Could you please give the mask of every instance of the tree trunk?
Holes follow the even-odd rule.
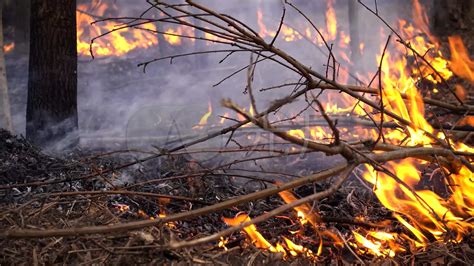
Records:
[[[15,48],[13,53],[20,55],[28,52],[28,47],[30,20],[30,0],[10,0],[6,2],[6,6],[4,6],[4,23],[9,26],[13,29],[13,40],[15,44]]]
[[[13,133],[13,127],[10,110],[10,106],[8,90],[8,85],[6,73],[6,66],[4,53],[3,48],[4,44],[3,31],[3,22],[2,24],[3,15],[2,17],[3,11],[2,5],[0,2],[0,128],[4,128],[9,131]]]
[[[474,0],[452,0],[448,1],[444,0],[434,0],[433,5],[433,17],[432,24],[433,30],[436,34],[441,36],[446,35],[451,35],[455,32],[461,30],[466,30],[472,32],[472,27],[474,27]]]
[[[357,70],[361,72],[364,70],[360,68],[364,65],[360,61],[362,56],[360,46],[361,41],[359,32],[360,28],[359,18],[360,14],[360,5],[357,0],[348,0],[349,25],[350,35],[351,59],[354,66],[357,66]]]
[[[77,61],[76,38],[76,0],[31,0],[31,17],[30,50],[27,113],[26,135],[32,142],[41,146],[49,146],[60,143],[64,148],[74,146],[78,141],[77,90]]]

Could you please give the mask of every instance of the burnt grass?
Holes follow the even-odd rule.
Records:
[[[183,212],[199,208],[247,193],[241,183],[237,183],[227,176],[204,172],[185,156],[163,157],[120,169],[121,165],[134,160],[136,156],[130,151],[105,152],[74,150],[59,157],[47,155],[24,139],[0,130],[0,208],[0,231],[15,229],[41,229],[66,228],[113,224],[148,219],[159,215]],[[166,245],[172,241],[198,238],[218,232],[227,228],[221,217],[233,217],[242,210],[253,218],[282,205],[283,201],[277,195],[268,198],[196,218],[175,222],[171,225],[157,225],[133,231],[71,237],[59,237],[35,239],[0,239],[0,261],[1,265],[74,264],[158,264],[176,265],[189,264],[219,264],[242,265],[247,264],[306,265],[310,263],[327,264],[353,264],[359,262],[345,245],[336,245],[329,237],[323,240],[323,252],[316,262],[302,257],[283,258],[281,254],[262,251],[250,244],[243,233],[235,233],[228,238],[227,251],[218,246],[216,242],[180,250],[167,249]],[[346,183],[344,187],[330,197],[321,201],[317,206],[324,222],[322,227],[349,237],[351,230],[363,225],[354,224],[355,218],[362,216],[371,222],[391,219],[390,213],[380,205],[371,191],[361,186],[358,180],[354,179]],[[435,245],[415,254],[409,253],[399,254],[393,259],[379,259],[363,255],[358,256],[367,262],[386,263],[453,263],[461,261],[474,261],[472,235],[461,244]],[[284,236],[315,251],[319,244],[311,227],[299,225],[292,211],[257,225],[259,231],[274,245]],[[186,197],[186,200],[157,198],[137,195],[109,194],[81,194],[86,191],[106,191],[125,190]],[[300,197],[328,188],[329,182],[300,187],[293,192]],[[401,227],[393,220],[392,229],[401,231]],[[288,233],[297,230],[304,233],[299,235]]]

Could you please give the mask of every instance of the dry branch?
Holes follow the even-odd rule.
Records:
[[[193,173],[146,181],[126,187],[130,189],[166,180],[199,177],[206,175],[219,175],[218,170],[238,170],[229,168],[240,163],[252,162],[290,155],[318,152],[344,159],[344,163],[338,163],[323,171],[311,175],[300,177],[283,184],[274,184],[269,180],[255,176],[248,168],[245,175],[231,174],[269,184],[269,188],[222,201],[215,204],[179,213],[173,213],[161,218],[123,223],[81,227],[37,229],[16,228],[0,232],[0,238],[28,238],[71,237],[94,234],[106,234],[134,230],[163,225],[172,222],[192,219],[272,196],[280,192],[321,181],[339,175],[330,188],[276,208],[241,225],[229,228],[212,235],[192,240],[176,241],[166,245],[152,246],[159,249],[176,249],[200,245],[241,230],[247,226],[265,221],[304,203],[320,200],[336,192],[357,167],[363,164],[370,164],[377,171],[387,174],[421,203],[434,220],[442,224],[447,224],[416,191],[395,174],[390,172],[384,163],[411,158],[425,161],[427,165],[441,172],[458,173],[462,169],[474,170],[472,163],[474,154],[468,151],[456,150],[449,136],[458,132],[448,124],[438,124],[433,127],[446,134],[444,138],[429,130],[417,127],[413,120],[384,107],[384,91],[381,78],[381,59],[378,72],[372,80],[379,79],[378,87],[349,85],[335,82],[336,64],[332,46],[328,44],[314,23],[297,7],[289,3],[313,28],[323,40],[328,51],[326,74],[321,73],[297,60],[284,50],[278,47],[277,39],[285,23],[285,8],[275,35],[270,42],[243,22],[229,15],[222,14],[202,4],[187,0],[185,5],[149,1],[151,7],[139,17],[128,22],[114,31],[130,27],[139,27],[148,23],[166,23],[188,27],[215,37],[213,40],[197,36],[172,35],[203,41],[212,41],[221,45],[230,45],[231,49],[220,49],[166,56],[143,63],[143,67],[160,60],[211,53],[228,54],[221,62],[234,53],[250,53],[250,62],[217,83],[219,85],[247,69],[246,88],[255,116],[229,99],[223,100],[221,104],[246,118],[226,128],[214,129],[204,135],[190,133],[182,136],[176,136],[179,142],[188,141],[169,149],[158,148],[159,152],[148,157],[124,164],[116,168],[69,180],[55,180],[0,186],[1,189],[41,186],[64,182],[86,180],[137,164],[164,156],[181,154],[184,149],[223,135],[229,135],[228,143],[235,142],[239,148],[222,148],[185,151],[185,153],[214,152],[270,152],[272,155],[245,158]],[[272,62],[292,72],[299,78],[298,82],[274,86],[273,88],[295,87],[287,95],[273,101],[265,108],[258,102],[253,82],[256,67],[263,61]],[[319,96],[326,90],[342,93],[351,97],[356,104],[363,103],[371,108],[371,112],[365,111],[367,115],[358,117],[341,117],[326,111]],[[289,153],[278,148],[254,145],[245,146],[238,143],[235,136],[245,134],[258,128],[281,139],[280,144],[299,149]],[[116,190],[112,191],[86,191],[54,193],[42,196],[54,197],[121,194],[131,196],[166,198],[209,204],[192,198],[133,191]],[[441,107],[449,114],[466,115],[474,114],[474,105],[449,103],[429,98],[422,98],[426,107]],[[329,129],[332,137],[322,140],[310,140],[290,133],[287,129],[299,129],[312,126],[319,126]],[[366,128],[375,127],[380,131],[378,135],[355,141],[341,133],[342,128],[355,125]],[[278,121],[271,121],[272,115],[279,113],[282,108],[302,99],[307,105],[298,115]],[[431,139],[429,145],[408,146],[403,142],[411,136],[406,132],[415,128]],[[400,146],[387,142],[383,135],[384,129],[396,129],[406,135]],[[313,110],[321,114],[304,121],[298,120],[298,116],[306,110]],[[151,10],[165,15],[158,20],[143,18],[144,14]],[[424,58],[401,39],[402,43],[418,57]],[[408,101],[411,95],[401,93],[402,98]],[[259,173],[271,175],[275,172],[263,170]],[[153,140],[161,141],[160,136],[153,136]],[[252,127],[242,127],[249,123],[253,123]],[[331,66],[334,73],[328,73]],[[390,43],[390,37],[385,47]]]

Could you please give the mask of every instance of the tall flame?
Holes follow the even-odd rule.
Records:
[[[333,5],[334,7],[334,0],[327,0],[326,21],[326,28],[328,36],[326,37],[330,40],[332,40],[336,39],[337,33],[337,22],[336,15]]]
[[[465,79],[469,80],[474,85],[474,61],[470,59],[469,53],[468,53],[460,36],[452,36],[448,38],[451,54],[451,59],[449,63],[450,69],[458,76]]]

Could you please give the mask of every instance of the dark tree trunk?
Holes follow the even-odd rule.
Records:
[[[67,146],[75,145],[78,141],[77,94],[77,62],[76,39],[76,0],[31,0],[31,19],[30,52],[26,134],[27,138],[40,146],[50,146],[59,142]]]
[[[10,109],[10,105],[8,89],[8,85],[6,73],[6,65],[4,53],[3,48],[4,44],[2,16],[3,12],[3,6],[0,2],[0,128],[4,128],[13,133],[13,127]]]
[[[7,5],[4,9],[4,26],[10,26],[13,30],[13,40],[15,43],[15,48],[14,53],[22,54],[28,51],[29,30],[30,24],[30,0],[10,0],[6,1]]]
[[[474,0],[434,0],[433,5],[433,17],[432,24],[433,30],[436,34],[441,36],[446,35],[451,35],[462,30],[463,31],[468,31],[472,32],[472,27],[474,27]]]

